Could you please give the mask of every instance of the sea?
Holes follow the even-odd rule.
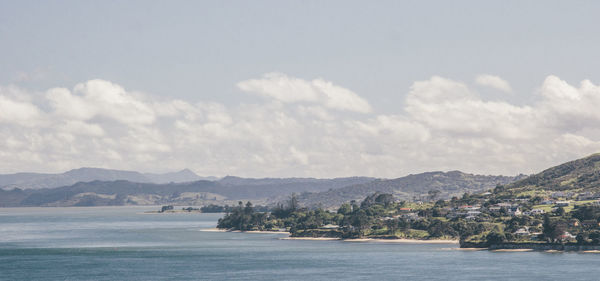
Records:
[[[8,208],[0,208],[0,280],[600,280],[600,254],[565,252],[500,252],[459,250],[456,244],[414,244],[363,242],[282,240],[287,235],[206,231],[216,226],[217,221],[223,214],[180,213],[172,214],[149,214],[145,212],[159,210],[158,206],[130,207]]]

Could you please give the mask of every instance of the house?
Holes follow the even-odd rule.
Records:
[[[471,206],[469,205],[462,205],[464,206],[460,206],[458,209],[464,212],[465,211],[467,212],[472,211],[476,211],[481,209],[480,205],[475,205]]]
[[[520,236],[529,236],[530,234],[528,227],[523,227],[525,228],[521,228],[514,232],[515,235]]]
[[[520,210],[518,206],[517,207],[513,207],[507,208],[507,212],[511,215],[516,216],[522,215],[522,211]]]
[[[594,199],[594,194],[590,192],[583,192],[578,194],[577,199],[578,201],[589,200]]]
[[[576,236],[575,236],[568,232],[565,232],[563,235],[559,236],[559,239],[563,241],[567,241],[569,240],[576,239]]]
[[[555,192],[553,193],[552,193],[551,197],[556,199],[561,198],[565,198],[572,197],[574,194],[571,192]]]
[[[594,220],[585,220],[581,222],[581,225],[585,227],[596,227],[600,226],[600,223],[598,221]]]
[[[402,218],[410,220],[415,220],[419,219],[419,217],[417,213],[405,213],[401,215],[401,219]]]
[[[540,203],[543,205],[550,205],[554,204],[554,201],[550,199],[545,199]]]
[[[570,202],[568,201],[556,201],[555,203],[557,207],[565,207],[569,206]]]
[[[323,226],[319,228],[323,229],[338,229],[339,227],[339,225],[327,224],[328,225],[323,225]]]
[[[488,207],[488,210],[491,212],[498,212],[500,211],[502,207],[498,206],[492,206]]]
[[[535,208],[537,209],[532,209],[530,212],[530,214],[535,215],[539,214],[543,214],[546,212],[542,209],[541,209]]]

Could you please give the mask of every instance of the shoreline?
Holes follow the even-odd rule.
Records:
[[[143,214],[173,214],[188,213],[192,214],[192,213],[196,214],[200,213],[204,213],[199,210],[193,210],[189,211],[185,210],[167,210],[162,212],[160,211],[147,211],[140,213]]]
[[[408,239],[404,238],[396,239],[360,238],[344,239],[337,237],[292,237],[290,232],[280,231],[247,231],[231,230],[215,228],[203,228],[198,231],[205,232],[230,232],[239,233],[262,234],[284,234],[289,236],[280,238],[278,240],[294,240],[317,241],[329,241],[356,242],[390,243],[418,244],[459,244],[459,240],[441,239],[422,240],[418,239]]]
[[[289,240],[312,241],[335,241],[357,243],[386,243],[409,244],[459,244],[459,240],[443,239],[419,240],[421,239],[407,239],[403,238],[397,239],[361,238],[344,239],[336,237],[291,237],[289,232],[279,231],[248,231],[230,230],[214,228],[205,228],[198,230],[202,232],[230,232],[256,234],[283,234],[289,236],[278,238],[278,240]],[[471,251],[486,251],[502,253],[503,252],[511,253],[526,252],[535,252],[556,253],[573,252],[593,254],[600,254],[600,250],[581,250],[577,251],[569,250],[544,249],[526,248],[507,249],[497,248],[476,248],[478,247],[462,248],[458,247],[456,248],[443,248],[448,250]]]
[[[432,239],[428,240],[416,239],[408,239],[404,238],[396,239],[388,239],[366,238],[358,238],[356,239],[344,239],[341,241],[348,242],[365,242],[388,243],[394,243],[417,244],[459,244],[459,240],[441,239]]]
[[[203,228],[198,231],[205,232],[228,232],[241,233],[260,234],[281,234],[290,235],[290,233],[289,232],[281,231],[247,231],[231,230],[215,228]]]
[[[280,238],[280,240],[302,240],[319,241],[329,241],[342,240],[341,238],[331,237],[286,237],[284,238]]]

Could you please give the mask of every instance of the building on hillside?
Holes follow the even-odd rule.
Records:
[[[509,214],[515,216],[516,216],[522,215],[522,212],[518,206],[514,207],[507,208],[508,215]]]
[[[528,227],[525,227],[521,228],[514,232],[515,235],[518,236],[529,236],[530,234]]]
[[[419,218],[418,213],[405,213],[401,215],[401,218],[409,220],[418,220]]]
[[[535,208],[537,209],[531,209],[533,210],[523,212],[524,215],[536,215],[543,214],[546,212],[542,209],[541,209]]]
[[[548,198],[544,199],[541,203],[543,205],[552,205],[556,202],[555,201]]]

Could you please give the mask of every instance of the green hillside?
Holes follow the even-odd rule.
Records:
[[[506,176],[475,175],[456,171],[448,172],[429,172],[418,174],[409,175],[401,178],[393,179],[376,180],[369,182],[321,192],[309,193],[304,193],[299,196],[300,203],[305,206],[319,206],[327,208],[336,207],[342,204],[353,200],[360,201],[369,195],[376,192],[392,194],[398,199],[411,201],[414,200],[446,199],[456,196],[461,196],[465,193],[476,193],[485,191],[500,185],[508,184],[525,176],[512,177]]]
[[[563,197],[566,199],[575,199],[576,195],[581,197],[581,194],[596,193],[600,193],[600,152],[584,158],[568,162],[545,170],[537,174],[532,175],[526,178],[507,185],[503,190],[497,190],[498,195],[506,198],[510,197],[521,198],[545,197],[554,195],[554,197]]]

